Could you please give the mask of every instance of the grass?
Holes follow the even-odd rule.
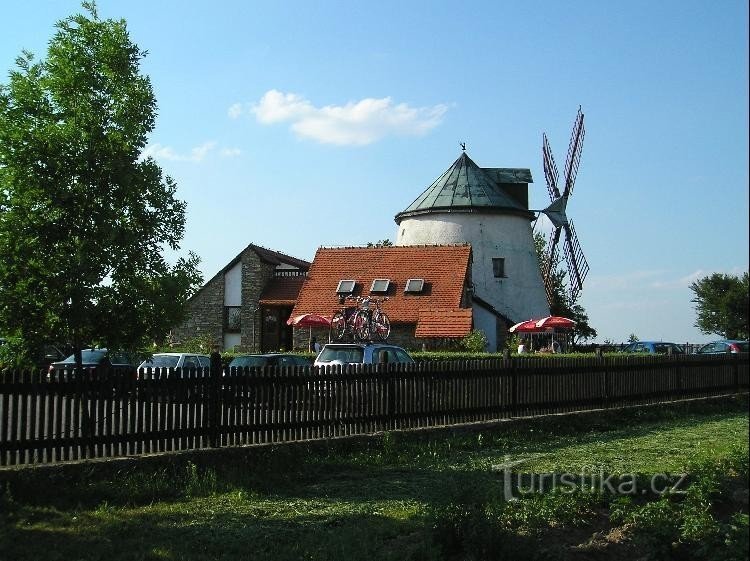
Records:
[[[660,408],[636,409],[582,417],[560,416],[452,438],[392,433],[365,449],[314,456],[276,449],[245,465],[203,467],[188,463],[149,472],[131,471],[68,486],[39,482],[32,488],[8,488],[0,501],[0,559],[228,559],[384,559],[628,559],[654,556],[661,559],[746,558],[747,505],[741,498],[747,496],[748,418],[746,400],[676,409]],[[614,474],[690,473],[692,482],[686,497],[609,497],[594,493],[547,493],[509,502],[502,499],[503,483],[493,466],[509,459],[524,459],[524,472],[574,472],[597,465]]]

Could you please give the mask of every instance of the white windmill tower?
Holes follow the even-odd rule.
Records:
[[[394,217],[398,227],[395,245],[420,245],[470,243],[472,247],[473,318],[475,327],[483,330],[487,336],[489,350],[497,350],[504,339],[507,327],[520,321],[549,315],[549,308],[533,238],[531,223],[537,214],[528,207],[528,184],[533,182],[529,168],[481,168],[466,154],[465,148],[459,158],[410,205]]]

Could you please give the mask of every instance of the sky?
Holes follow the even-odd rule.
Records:
[[[479,166],[531,168],[530,202],[533,209],[549,204],[542,166],[542,134],[546,131],[559,168],[563,168],[573,121],[580,105],[585,115],[586,133],[578,179],[567,209],[591,268],[580,300],[598,334],[597,341],[625,341],[632,333],[641,339],[699,343],[717,338],[697,331],[690,282],[716,272],[738,274],[748,270],[748,5],[745,0],[476,2],[412,1],[407,2],[104,0],[97,2],[100,18],[126,19],[132,41],[148,52],[141,69],[151,80],[160,109],[146,150],[178,184],[178,197],[187,202],[187,226],[180,253],[197,252],[206,281],[251,242],[309,261],[319,246],[345,246],[396,238],[395,214],[403,210],[461,154],[460,142]],[[79,2],[65,0],[0,0],[0,84],[4,82],[23,48],[43,59],[56,22],[82,10]]]

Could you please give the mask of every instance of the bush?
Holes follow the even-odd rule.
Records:
[[[488,341],[484,332],[478,329],[473,329],[467,336],[463,338],[460,344],[460,347],[470,352],[480,353],[485,351]]]

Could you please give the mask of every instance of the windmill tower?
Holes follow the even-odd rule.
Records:
[[[545,133],[543,137],[543,163],[545,178],[551,203],[546,209],[537,212],[543,213],[551,220],[553,227],[547,245],[547,254],[542,264],[545,289],[548,300],[552,304],[554,287],[553,278],[555,266],[557,262],[557,250],[561,236],[564,232],[563,249],[567,267],[570,298],[575,301],[583,286],[583,282],[589,270],[589,266],[578,240],[572,220],[568,219],[566,211],[568,201],[572,194],[580,162],[585,131],[584,124],[584,115],[579,107],[571,137],[564,170],[564,180],[562,194],[558,187],[559,174]]]
[[[420,245],[470,243],[472,247],[473,320],[475,328],[482,329],[487,336],[489,350],[497,350],[503,341],[507,327],[520,321],[549,315],[549,308],[535,247],[531,225],[537,214],[528,207],[528,184],[533,182],[529,168],[482,168],[472,161],[464,150],[455,162],[404,210],[394,217],[397,224],[396,245]]]

